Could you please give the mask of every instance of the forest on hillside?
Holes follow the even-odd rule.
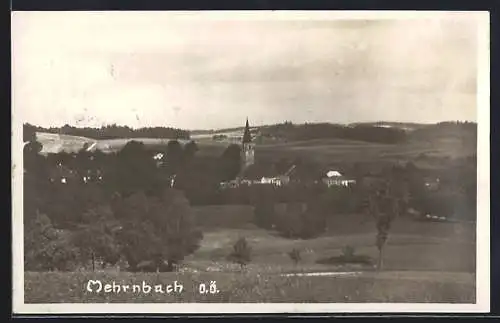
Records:
[[[341,139],[388,144],[395,144],[402,143],[412,140],[434,140],[438,138],[451,138],[475,142],[477,138],[477,124],[472,122],[443,122],[435,124],[421,125],[414,130],[408,131],[396,125],[392,127],[382,127],[375,124],[360,124],[346,125],[327,123],[312,123],[296,124],[289,122],[257,127],[257,135],[264,138],[272,138],[287,141],[301,141],[319,139]],[[135,129],[126,126],[110,125],[99,128],[84,127],[82,128],[66,125],[62,127],[55,127],[45,128],[25,123],[23,131],[27,133],[36,132],[44,132],[85,137],[95,139],[140,138],[189,139],[191,131],[169,127],[147,127]],[[231,130],[242,130],[242,128],[235,128]]]
[[[290,122],[283,123],[260,128],[260,134],[265,137],[273,137],[288,141],[308,140],[317,139],[343,139],[370,142],[392,144],[403,143],[410,140],[432,140],[440,137],[476,140],[477,136],[477,124],[470,122],[445,122],[427,125],[423,125],[415,130],[411,131],[407,131],[397,126],[391,127],[381,127],[374,124],[359,124],[348,126],[344,125],[327,123],[301,124],[294,124]]]
[[[24,127],[24,132],[42,132],[85,137],[95,139],[108,139],[131,138],[153,138],[176,139],[190,139],[190,135],[189,131],[170,127],[146,127],[135,129],[125,126],[116,125],[116,124],[104,126],[99,128],[85,127],[76,127],[68,125],[61,127],[52,127],[46,128],[26,123],[22,126]]]

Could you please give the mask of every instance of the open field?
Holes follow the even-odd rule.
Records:
[[[475,303],[474,283],[470,276],[453,281],[441,281],[438,276],[433,280],[424,280],[407,275],[406,280],[393,273],[371,274],[361,277],[284,277],[275,275],[248,273],[142,273],[137,274],[125,273],[25,273],[25,303],[140,303],[207,302],[223,303],[268,302],[337,302],[341,303],[350,302],[357,303],[372,302],[453,303]],[[88,280],[100,280],[103,285],[112,283],[132,286],[143,282],[151,286],[162,284],[165,292],[165,285],[172,284],[177,280],[183,287],[183,291],[179,293],[131,292],[132,287],[127,292],[113,293],[93,293],[86,291]],[[200,295],[198,286],[201,282],[207,285],[214,280],[219,293]]]
[[[186,264],[200,270],[208,267],[214,270],[228,270],[233,267],[224,259],[231,251],[232,246],[239,237],[245,237],[252,247],[253,253],[252,263],[248,266],[259,271],[281,272],[295,270],[287,253],[294,248],[301,250],[302,254],[301,270],[320,271],[337,270],[336,266],[315,264],[318,259],[340,255],[343,247],[347,245],[354,247],[357,254],[366,255],[376,259],[378,252],[374,244],[376,232],[375,224],[358,215],[343,215],[330,220],[328,224],[328,231],[323,235],[314,239],[304,240],[294,240],[282,238],[276,233],[253,227],[253,225],[241,223],[239,228],[204,230],[204,237],[201,247],[192,255],[186,258]],[[475,272],[475,226],[471,224],[418,222],[410,219],[401,218],[394,223],[385,252],[384,268],[388,270],[412,270],[458,272]]]
[[[442,139],[436,140],[432,142],[420,141],[412,141],[402,144],[384,144],[338,139],[323,139],[307,141],[273,144],[256,146],[256,154],[269,155],[279,153],[280,157],[308,157],[313,158],[318,161],[327,160],[337,160],[357,162],[367,160],[386,160],[390,161],[415,159],[424,154],[430,157],[443,157],[448,156],[452,158],[467,156],[474,153],[477,150],[475,144],[464,144],[460,140]]]
[[[397,221],[391,233],[386,249],[384,260],[384,271],[377,272],[370,268],[316,264],[317,259],[339,255],[343,246],[349,245],[355,248],[356,254],[365,255],[375,258],[378,252],[374,246],[375,232],[373,224],[353,215],[346,221],[347,216],[335,219],[330,225],[328,232],[320,237],[308,240],[290,240],[248,224],[241,224],[239,228],[205,228],[201,247],[193,254],[187,257],[178,273],[126,273],[112,269],[96,272],[60,273],[25,273],[25,302],[53,302],[439,302],[470,303],[475,301],[475,227],[469,224],[417,222],[407,219]],[[110,293],[92,294],[85,291],[86,284],[89,279],[98,279],[104,283],[131,284],[140,284],[144,281],[152,285],[171,283],[176,280],[184,285],[185,292],[179,295],[154,293],[144,294]],[[246,237],[252,249],[252,262],[242,272],[238,265],[229,263],[226,258],[238,237]],[[346,272],[348,271],[360,272],[355,276],[323,277],[282,276],[286,273]],[[200,295],[197,290],[198,282],[208,283],[215,280],[220,293],[213,295]],[[302,260],[297,267],[293,265],[287,254],[293,247],[301,250]]]
[[[476,150],[475,143],[464,143],[457,139],[443,138],[431,142],[425,141],[413,141],[403,144],[381,144],[339,139],[326,139],[280,143],[264,143],[256,145],[256,158],[273,158],[277,156],[281,158],[293,158],[297,157],[310,158],[319,161],[337,160],[346,161],[379,160],[393,161],[414,159],[425,154],[431,157],[443,157],[448,156],[452,158],[467,156],[473,154]],[[89,138],[45,133],[38,133],[37,137],[43,146],[42,153],[55,153],[60,151],[75,152],[82,148],[85,143],[96,144],[94,148],[107,152],[114,152],[119,150],[130,140],[140,141],[153,148],[164,146],[168,143],[169,139],[140,138],[125,139],[94,140]],[[215,141],[208,137],[201,137],[197,139],[194,138],[200,149],[199,154],[217,156],[221,154],[228,145],[236,142],[232,141]]]

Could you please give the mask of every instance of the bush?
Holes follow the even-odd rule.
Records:
[[[342,248],[342,255],[347,258],[351,258],[353,257],[355,253],[355,249],[352,247],[348,245]]]
[[[372,258],[366,255],[354,255],[350,257],[347,257],[343,255],[339,256],[338,256],[320,259],[316,261],[316,263],[326,265],[347,265],[356,264],[360,265],[373,266],[374,262]]]
[[[272,229],[275,223],[274,204],[268,201],[263,201],[256,204],[254,211],[254,223],[259,227],[265,229]]]
[[[277,219],[275,229],[282,237],[293,239],[310,239],[318,236],[325,232],[326,228],[326,224],[325,217],[319,212],[308,208],[304,208],[302,203],[294,204],[296,203],[288,203],[285,212],[277,215]]]
[[[297,265],[301,260],[301,255],[299,250],[295,248],[294,249],[288,253],[288,254],[291,260],[293,261],[294,265]]]
[[[229,260],[240,265],[242,269],[251,261],[251,248],[248,244],[247,240],[243,237],[242,236],[233,246],[233,251],[228,257]]]
[[[342,248],[342,254],[339,256],[322,259],[318,260],[317,263],[322,264],[335,264],[339,265],[342,264],[346,265],[353,264],[367,265],[370,266],[373,264],[373,260],[371,257],[364,255],[355,255],[355,248],[351,246],[347,245]]]
[[[71,242],[70,235],[66,232],[54,228],[50,220],[46,215],[37,213],[34,217],[26,217],[25,227],[24,250],[24,260],[25,270],[32,271],[52,271],[54,270],[67,271],[74,269],[78,263],[78,250]]]

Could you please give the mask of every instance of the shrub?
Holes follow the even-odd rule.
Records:
[[[288,203],[286,211],[278,215],[275,228],[278,233],[285,238],[294,239],[310,239],[318,236],[326,231],[326,222],[324,217],[321,213],[311,209],[303,208],[301,209],[291,203]],[[299,206],[304,204],[298,203]]]
[[[57,270],[66,271],[74,269],[78,262],[78,250],[71,242],[70,235],[65,232],[54,228],[49,218],[46,215],[37,213],[34,217],[26,217],[25,229],[24,258],[25,269],[31,271],[47,271]]]
[[[254,223],[259,227],[265,229],[271,229],[275,223],[274,204],[268,201],[261,201],[256,204],[254,211]]]
[[[288,253],[288,254],[291,260],[293,261],[294,265],[297,265],[301,260],[301,255],[299,250],[295,248]]]
[[[353,257],[355,253],[355,249],[351,246],[347,245],[342,248],[342,255],[347,258],[349,258]]]
[[[246,238],[242,237],[233,245],[233,249],[232,253],[228,256],[229,260],[240,265],[242,269],[251,261],[251,248],[248,244]]]

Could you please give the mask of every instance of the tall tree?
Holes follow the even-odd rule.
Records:
[[[118,246],[115,233],[121,229],[121,225],[113,216],[110,206],[99,206],[90,209],[84,213],[77,230],[73,233],[73,243],[79,248],[81,257],[84,262],[90,260],[94,271],[96,267],[96,258],[102,261],[103,267],[107,264],[111,265],[115,265],[120,258],[119,246]]]
[[[110,174],[111,175],[115,190],[122,194],[129,195],[134,192],[143,190],[152,191],[158,183],[157,168],[151,152],[147,150],[142,142],[130,141],[116,155],[114,159],[114,164]]]
[[[230,144],[223,153],[220,158],[220,173],[223,180],[231,180],[235,178],[239,173],[241,169],[241,149],[239,145],[235,144]]]
[[[167,145],[166,150],[166,157],[167,163],[171,169],[175,172],[179,167],[181,165],[183,158],[184,151],[182,146],[178,140],[170,140]]]
[[[197,145],[194,141],[191,141],[185,145],[184,150],[184,160],[188,161],[192,160],[192,159],[196,153],[199,149]]]
[[[407,199],[407,191],[404,185],[397,181],[398,180],[393,178],[387,180],[380,186],[375,188],[369,193],[368,202],[368,212],[373,218],[375,220],[377,232],[376,239],[376,246],[379,251],[377,267],[380,271],[382,269],[384,252],[385,248],[393,222],[397,218],[401,215],[405,208]]]

